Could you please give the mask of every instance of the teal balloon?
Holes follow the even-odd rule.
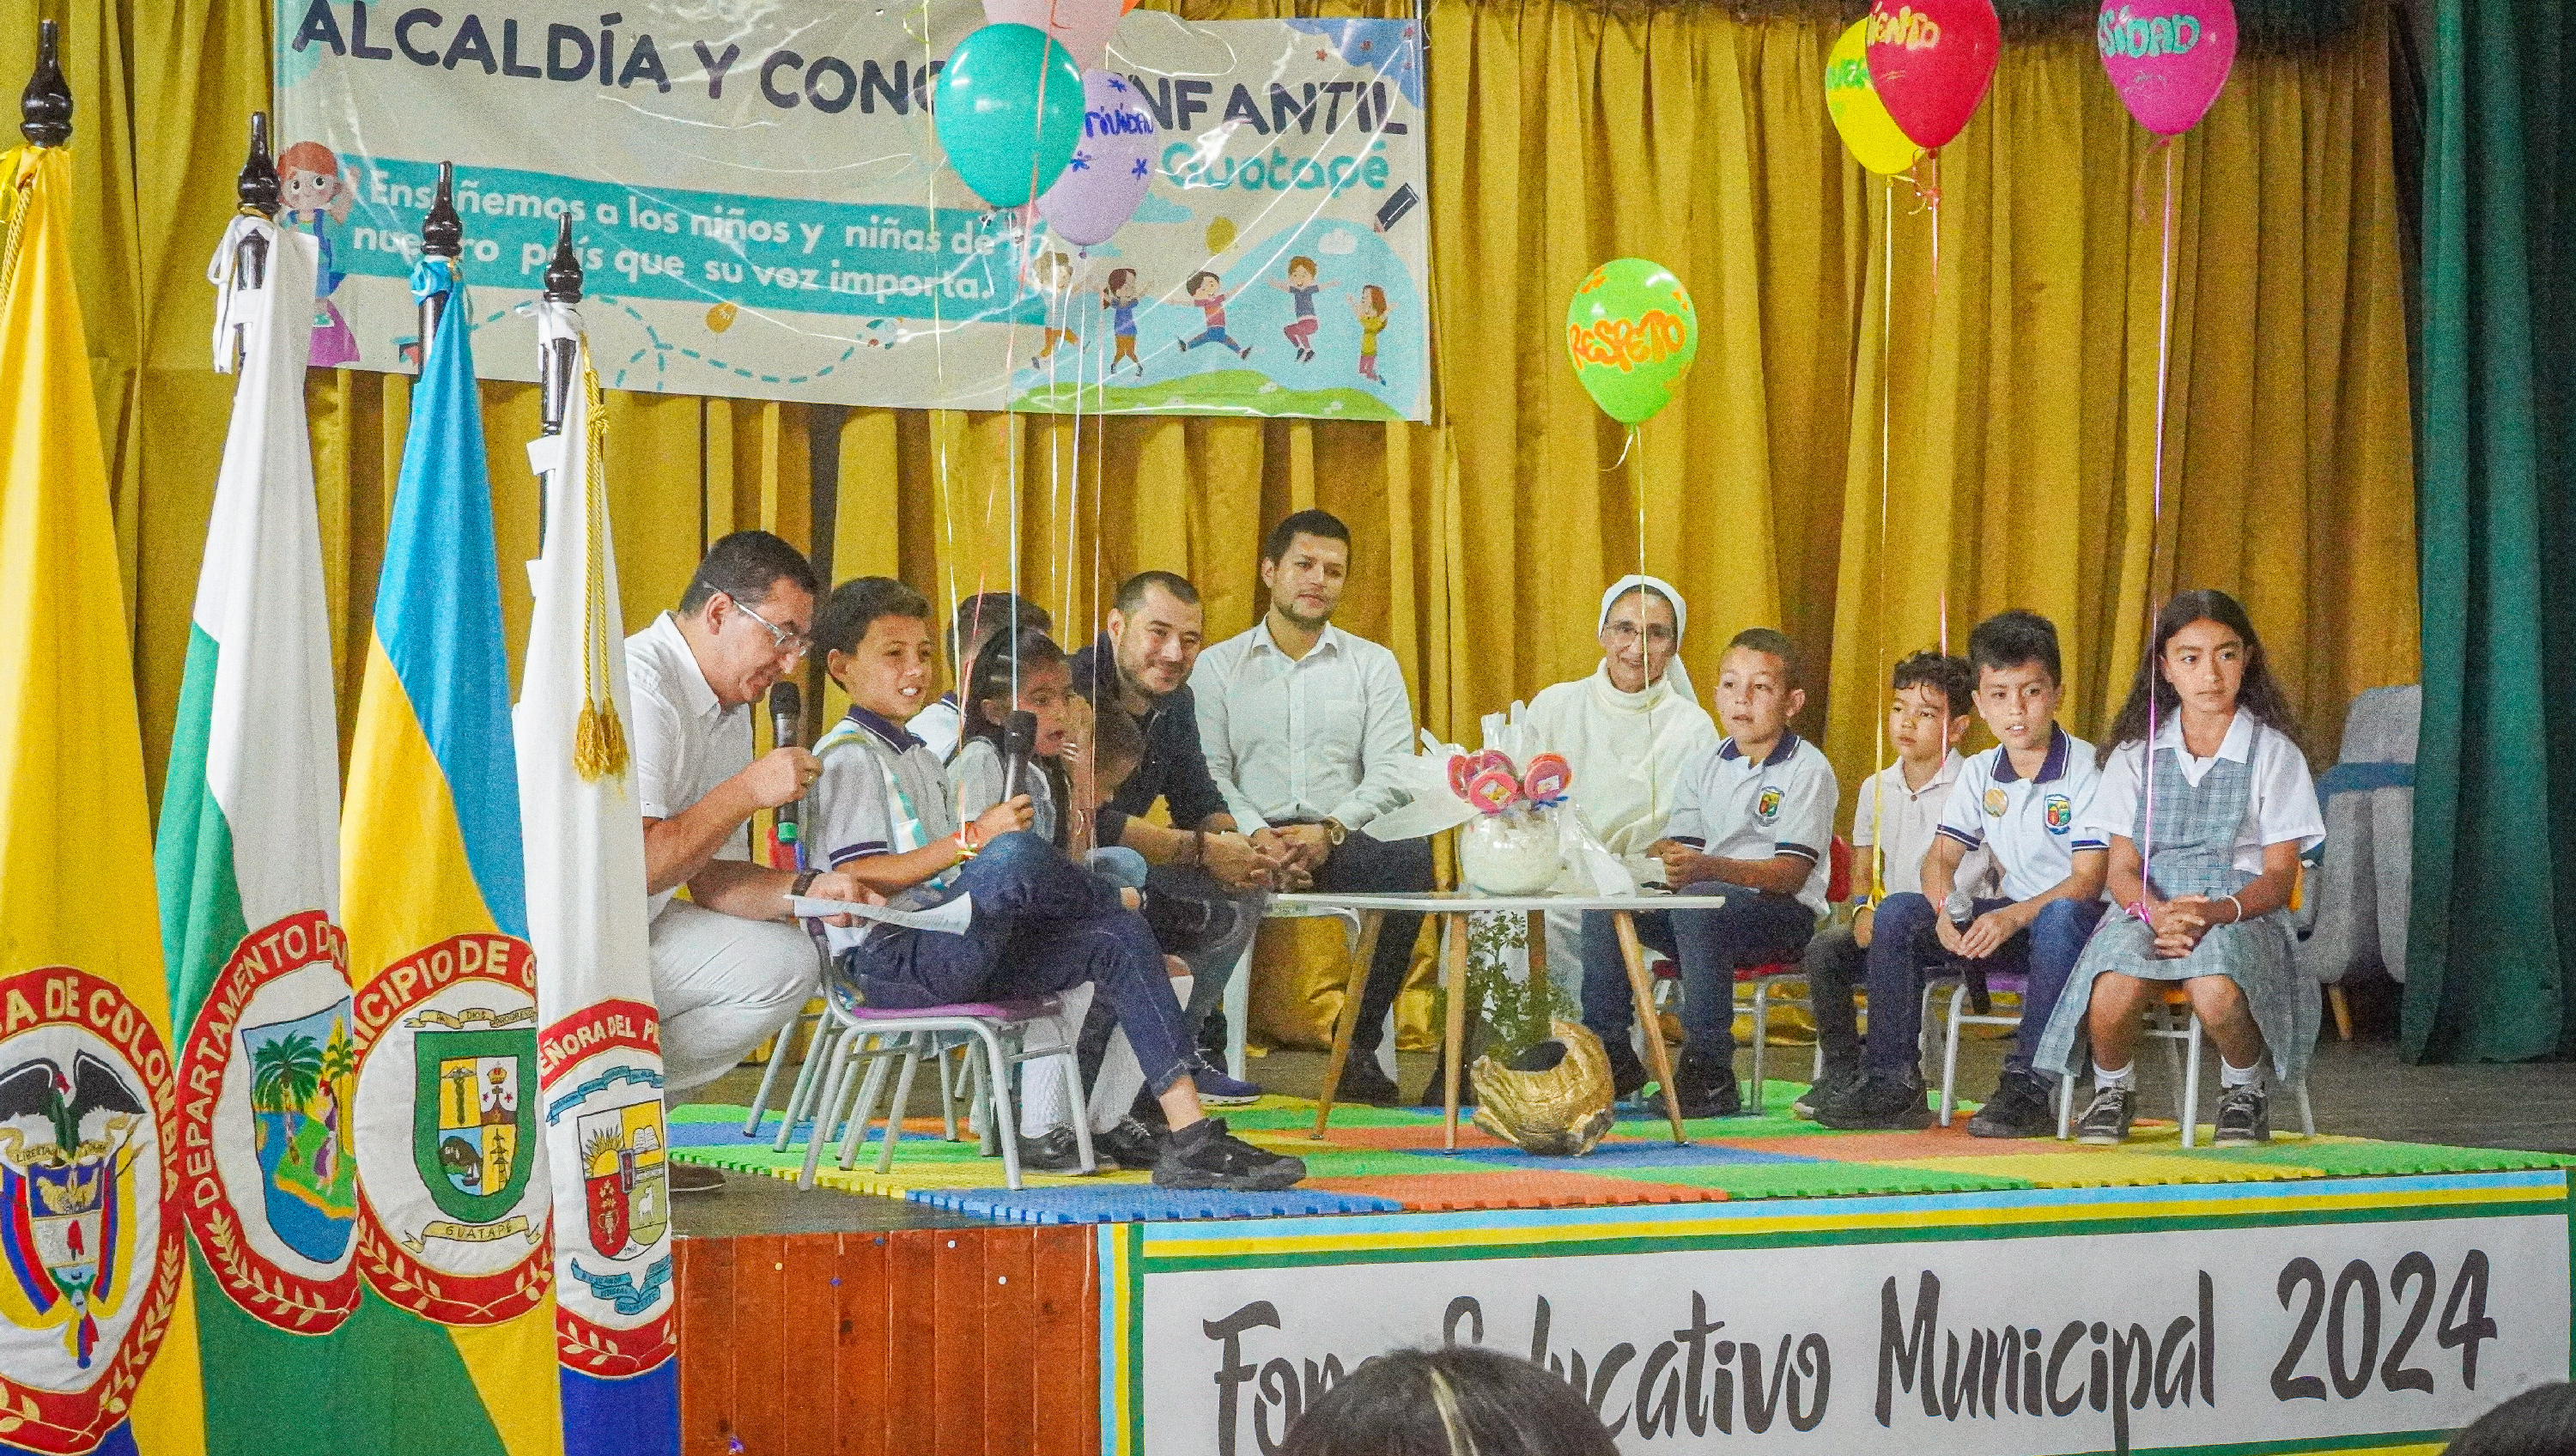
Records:
[[[1081,137],[1085,110],[1082,71],[1068,50],[1036,28],[1015,23],[980,27],[959,43],[937,78],[933,109],[936,135],[949,163],[977,196],[997,209],[1019,207],[1045,191],[1065,169]]]

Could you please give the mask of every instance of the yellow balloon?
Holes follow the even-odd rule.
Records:
[[[1829,54],[1825,74],[1825,95],[1830,117],[1850,152],[1868,170],[1883,176],[1907,171],[1921,155],[1921,149],[1897,126],[1872,86],[1867,59],[1867,17],[1846,29]]]

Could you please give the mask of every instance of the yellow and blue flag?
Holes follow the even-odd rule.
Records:
[[[177,1183],[185,1149],[151,882],[133,873],[131,853],[150,837],[140,734],[110,500],[65,222],[74,178],[60,147],[31,146],[0,153],[0,1454],[193,1456],[204,1451],[194,1303]]]
[[[464,1456],[556,1456],[562,1450],[552,1289],[551,1190],[542,1137],[536,982],[526,919],[519,801],[489,476],[469,341],[470,305],[455,261],[425,256],[412,273],[415,298],[444,298],[415,389],[375,610],[342,814],[340,883],[360,1051],[355,1098],[361,1203],[358,1267],[367,1289],[355,1327],[368,1349],[371,1429],[341,1432],[343,1449]]]

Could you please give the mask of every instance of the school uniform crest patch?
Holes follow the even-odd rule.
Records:
[[[2008,806],[2007,796],[2000,787],[1990,787],[1984,794],[1984,809],[1989,816],[1999,818],[2004,815]]]
[[[2044,801],[2044,821],[2051,834],[2065,834],[2071,827],[2072,819],[2071,800],[2064,794],[2049,794]]]
[[[1756,816],[1759,821],[1768,824],[1776,818],[1783,798],[1782,790],[1776,786],[1765,786],[1759,794],[1756,804]]]

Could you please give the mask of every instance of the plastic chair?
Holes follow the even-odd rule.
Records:
[[[1962,1025],[2018,1027],[2023,1017],[2017,1009],[2013,1014],[1979,1014],[1963,1010],[1968,1005],[1968,987],[1964,979],[1944,976],[1933,984],[1946,984],[1949,993],[1943,1048],[1941,1092],[1937,1123],[1944,1128],[1952,1125],[1955,1106],[1955,1082]],[[2019,997],[2027,993],[2027,978],[2021,974],[1991,974],[1985,979],[1989,992],[2007,992]],[[1933,987],[1926,986],[1925,998],[1928,1009]]]
[[[2165,1024],[2148,1026],[2143,1034],[2166,1044],[2169,1071],[2178,1090],[2176,1115],[2181,1129],[2181,1146],[2187,1150],[2197,1146],[2197,1113],[2203,1033],[2186,992],[2177,985],[2164,990],[2159,1001]],[[2064,1141],[2072,1136],[2072,1089],[2075,1077],[2062,1078],[2058,1138]],[[2304,1080],[2289,1088],[2295,1094],[2304,1137],[2315,1137],[2315,1124],[2307,1087]]]
[[[1022,1185],[1010,1088],[1011,1068],[1023,1062],[1060,1057],[1068,1063],[1061,1083],[1084,1174],[1098,1170],[1083,1102],[1084,1089],[1071,1040],[1061,1038],[1033,1047],[1027,1041],[1031,1026],[1054,1017],[1058,1006],[1052,999],[1020,1003],[968,1003],[918,1008],[875,1008],[847,1004],[837,990],[828,997],[827,1022],[836,1032],[826,1058],[831,1063],[809,1137],[799,1187],[814,1187],[822,1150],[836,1128],[841,1130],[840,1167],[853,1168],[884,1089],[888,1062],[900,1061],[877,1164],[879,1174],[890,1171],[914,1075],[923,1056],[933,1057],[943,1070],[942,1103],[952,1141],[955,1135],[954,1106],[943,1036],[965,1036],[972,1111],[980,1122],[985,1155],[1002,1158],[1006,1186],[1017,1191]],[[782,1148],[794,1117],[780,1133]]]
[[[1758,1111],[1765,1106],[1767,1035],[1770,994],[1774,985],[1806,979],[1802,961],[1783,961],[1736,969],[1734,978],[1739,988],[1749,984],[1752,988],[1750,1009],[1753,1021],[1752,1096],[1747,1105]],[[1837,903],[1850,897],[1854,848],[1839,834],[1832,839],[1829,852],[1828,903]]]
[[[788,1060],[798,1028],[809,1020],[814,1023],[797,1080],[792,1089],[786,1123],[791,1128],[799,1118],[793,1110],[807,1100],[817,1061],[816,1053],[823,1043],[829,1023],[824,1015],[826,1004],[820,996],[811,998],[773,1035],[764,1072],[749,1108],[743,1128],[745,1137],[757,1137],[783,1066]]]

